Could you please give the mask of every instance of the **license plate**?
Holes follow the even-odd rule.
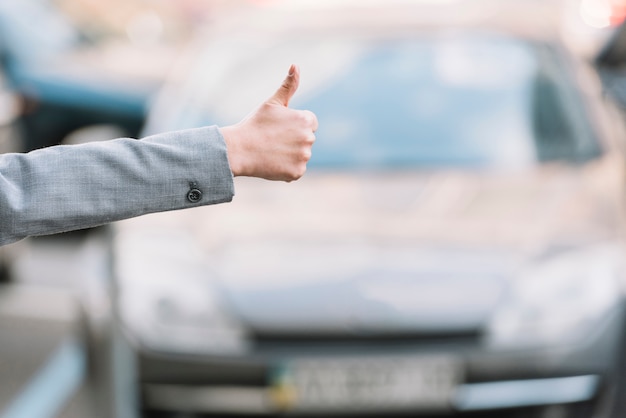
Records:
[[[358,358],[312,359],[299,360],[287,363],[276,369],[271,390],[271,397],[275,406],[283,410],[318,413],[325,412],[391,411],[430,410],[444,410],[450,408],[452,395],[461,379],[461,365],[456,359],[448,357],[386,358]]]

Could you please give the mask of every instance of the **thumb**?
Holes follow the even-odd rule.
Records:
[[[296,65],[292,64],[290,68],[287,76],[280,87],[268,101],[268,103],[280,105],[284,106],[288,106],[290,100],[296,91],[299,85],[299,80],[300,76],[299,67]]]

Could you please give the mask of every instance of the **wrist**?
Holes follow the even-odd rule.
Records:
[[[239,149],[240,141],[237,139],[239,135],[237,125],[231,125],[233,126],[221,127],[219,128],[220,132],[223,136],[227,151],[228,162],[233,176],[239,176],[243,175],[243,171],[241,159],[241,150]]]

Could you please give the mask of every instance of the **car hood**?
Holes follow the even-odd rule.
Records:
[[[154,231],[154,227],[188,232],[195,245],[201,248],[208,272],[228,309],[254,332],[276,335],[295,334],[320,335],[464,332],[478,330],[500,304],[512,278],[524,264],[555,251],[613,239],[620,233],[621,164],[607,158],[579,167],[552,165],[537,170],[501,171],[435,171],[380,173],[311,172],[295,184],[281,184],[238,178],[236,199],[230,204],[190,211],[150,216],[121,224],[127,232]]]

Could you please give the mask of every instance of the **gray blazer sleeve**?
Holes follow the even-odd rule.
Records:
[[[234,193],[233,177],[228,162],[224,140],[216,126],[155,135],[140,140],[124,138],[78,145],[62,145],[34,151],[26,154],[14,153],[0,155],[0,246],[32,235],[42,235],[90,227],[144,214],[226,202],[232,200]]]

